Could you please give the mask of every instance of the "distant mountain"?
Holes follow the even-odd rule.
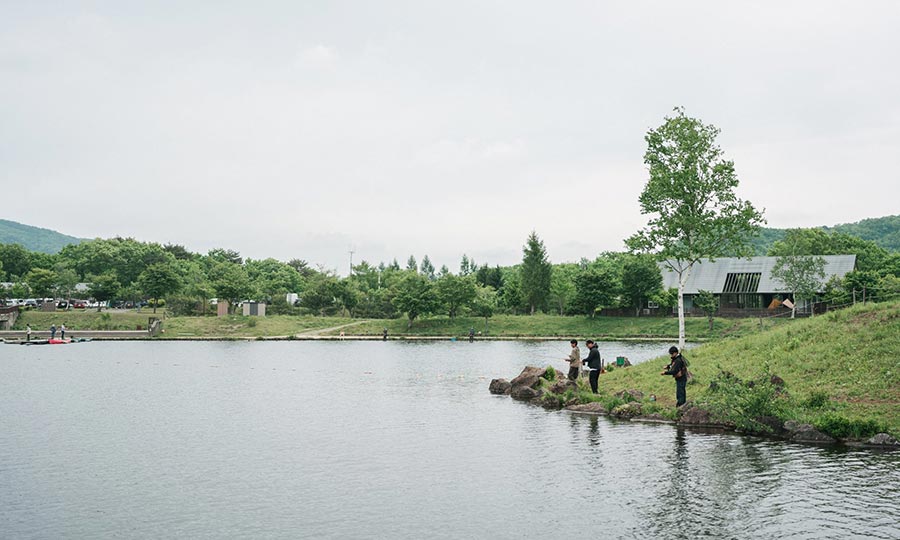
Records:
[[[874,242],[881,247],[889,251],[900,251],[900,215],[872,218],[853,223],[818,227],[828,232],[847,234]],[[758,238],[754,239],[753,244],[756,255],[765,255],[773,244],[785,237],[787,229],[762,228]]]
[[[837,225],[833,227],[823,227],[825,230],[849,234],[867,240],[873,241],[880,246],[890,251],[900,251],[900,215],[866,219],[855,223]]]
[[[59,252],[65,245],[81,243],[85,240],[47,229],[26,225],[11,221],[0,219],[0,243],[7,244],[19,244],[30,251],[46,253],[50,254]]]

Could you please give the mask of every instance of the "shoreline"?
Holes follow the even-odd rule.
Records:
[[[188,335],[164,335],[150,336],[146,331],[130,330],[67,330],[67,337],[89,338],[95,341],[385,341],[382,335],[347,335],[343,336],[303,334],[266,336]],[[520,335],[514,336],[476,336],[470,342],[521,341],[567,341],[570,336]],[[666,342],[677,341],[678,337],[662,336],[599,336],[591,339],[601,342]],[[463,336],[433,335],[429,336],[413,335],[389,335],[386,341],[436,341],[469,342],[469,337]],[[23,330],[0,331],[0,339],[7,343],[24,341],[26,336]],[[32,332],[32,340],[49,339],[49,332]],[[706,339],[692,339],[691,342],[706,342]]]

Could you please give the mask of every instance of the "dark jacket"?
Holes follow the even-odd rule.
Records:
[[[686,364],[684,359],[682,355],[678,354],[667,367],[665,371],[665,375],[671,375],[677,379],[679,379],[685,375],[686,368]]]
[[[593,370],[600,370],[602,367],[602,362],[600,354],[598,349],[595,344],[590,350],[588,356],[582,362],[582,364],[587,364],[588,367]]]

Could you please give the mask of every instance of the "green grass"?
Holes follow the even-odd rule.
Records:
[[[239,338],[248,338],[274,336],[288,336],[307,331],[333,327],[354,322],[350,318],[276,315],[264,317],[245,317],[240,314],[224,317],[166,317],[163,324],[164,332],[162,337]],[[94,310],[58,312],[27,311],[20,315],[13,329],[22,330],[29,323],[34,331],[48,330],[51,324],[58,326],[63,323],[71,330],[124,330],[147,329],[149,317],[154,317],[152,310],[145,309],[140,312],[132,311],[106,311],[99,313]],[[164,317],[161,309],[155,316],[159,318]],[[103,320],[108,313],[109,321]]]
[[[703,401],[708,395],[710,381],[723,369],[746,381],[761,375],[768,363],[769,370],[783,379],[791,399],[790,417],[806,422],[839,426],[834,429],[853,430],[841,424],[840,418],[857,423],[873,422],[888,429],[895,436],[900,434],[900,302],[856,306],[810,319],[788,321],[764,332],[705,344],[686,353],[695,380],[687,388],[688,400]],[[600,377],[600,390],[605,397],[624,389],[639,389],[646,395],[655,394],[660,405],[674,407],[675,387],[673,378],[659,375],[668,360],[661,357],[630,368],[615,370]]]
[[[412,327],[407,329],[407,319],[374,320],[353,327],[352,333],[359,335],[380,335],[386,327],[391,336],[418,336],[467,337],[470,329],[474,328],[480,337],[569,337],[603,339],[638,338],[678,338],[678,318],[644,317],[605,317],[561,316],[540,314],[534,316],[498,315],[489,319],[486,331],[484,318],[470,317],[435,317],[414,321]],[[760,329],[760,319],[715,319],[713,330],[709,331],[707,319],[703,318],[689,318],[686,322],[686,333],[691,340],[704,339],[714,339],[758,333]],[[763,328],[769,328],[786,324],[786,319],[763,319]]]

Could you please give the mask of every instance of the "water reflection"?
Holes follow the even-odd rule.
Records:
[[[486,392],[489,379],[513,375],[538,358],[559,356],[560,343],[280,343],[95,343],[88,349],[6,347],[0,374],[0,538],[190,537],[343,538],[502,538],[545,537],[590,538],[807,538],[848,537],[898,538],[900,455],[816,448],[675,427],[617,421],[604,417],[548,411]]]

